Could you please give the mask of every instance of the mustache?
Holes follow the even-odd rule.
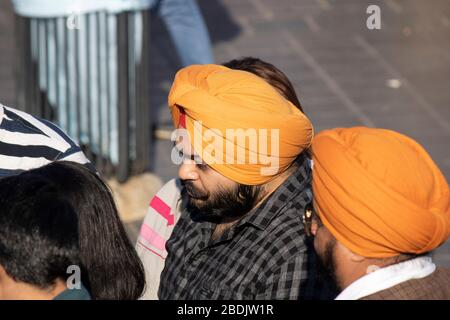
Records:
[[[192,181],[186,180],[181,180],[181,183],[183,187],[182,191],[182,195],[186,195],[186,194],[191,198],[202,200],[207,200],[209,197],[209,193],[200,191],[194,186]]]

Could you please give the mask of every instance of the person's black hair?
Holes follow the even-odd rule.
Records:
[[[13,176],[0,179],[0,263],[7,275],[16,281],[32,285],[42,289],[51,288],[57,280],[66,280],[68,276],[67,268],[72,265],[80,265],[78,242],[78,225],[77,216],[72,206],[67,200],[60,196],[61,191],[43,177],[29,173],[26,177],[20,176]]]
[[[255,57],[243,57],[243,58],[231,60],[223,64],[225,66],[231,69],[246,71],[254,74],[262,78],[276,89],[284,98],[288,100],[300,110],[303,112],[303,109],[298,98],[295,90],[291,82],[283,72],[272,64]]]
[[[81,276],[83,285],[87,288],[93,299],[105,299],[134,300],[141,296],[145,287],[145,275],[143,265],[126,233],[123,225],[119,217],[117,209],[111,193],[107,186],[100,177],[80,164],[66,161],[52,163],[40,168],[23,173],[19,175],[25,181],[32,175],[40,176],[59,191],[58,196],[68,201],[72,206],[78,217],[79,247],[82,270]]]

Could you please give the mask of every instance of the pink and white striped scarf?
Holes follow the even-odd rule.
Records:
[[[167,253],[165,246],[166,242],[170,237],[174,227],[179,218],[181,213],[180,209],[181,185],[179,179],[172,179],[163,186],[152,199],[146,215],[144,219],[136,245],[136,249],[145,269],[147,287],[141,299],[156,299],[160,281],[160,275],[164,267],[165,260]]]

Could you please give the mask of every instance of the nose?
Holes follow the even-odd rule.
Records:
[[[198,174],[195,161],[190,159],[185,159],[181,165],[178,172],[180,180],[196,180],[199,178],[199,174]]]

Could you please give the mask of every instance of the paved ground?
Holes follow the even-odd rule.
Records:
[[[450,3],[446,0],[370,0],[199,0],[211,34],[216,61],[220,63],[237,57],[250,55],[262,58],[280,67],[293,81],[305,110],[314,123],[316,131],[341,126],[367,125],[394,129],[411,136],[423,144],[439,165],[449,181],[450,179]],[[170,128],[170,118],[165,103],[172,78],[179,66],[175,51],[162,23],[156,19],[152,24],[153,48],[151,85],[153,114],[157,127]],[[7,104],[14,105],[14,57],[13,26],[8,1],[1,0],[0,8],[0,100]],[[176,167],[171,164],[169,154],[171,144],[167,141],[159,141],[154,152],[154,171],[165,181],[176,175]],[[370,3],[380,5],[382,24],[381,30],[367,30],[366,25],[366,9]],[[440,264],[450,266],[450,242],[435,252],[435,259]],[[127,224],[132,238],[136,236],[139,223]]]
[[[0,0],[0,102],[5,105],[9,105],[13,106],[15,103],[15,78],[14,59],[15,51],[14,30],[15,32],[14,16],[12,15],[10,1]]]

